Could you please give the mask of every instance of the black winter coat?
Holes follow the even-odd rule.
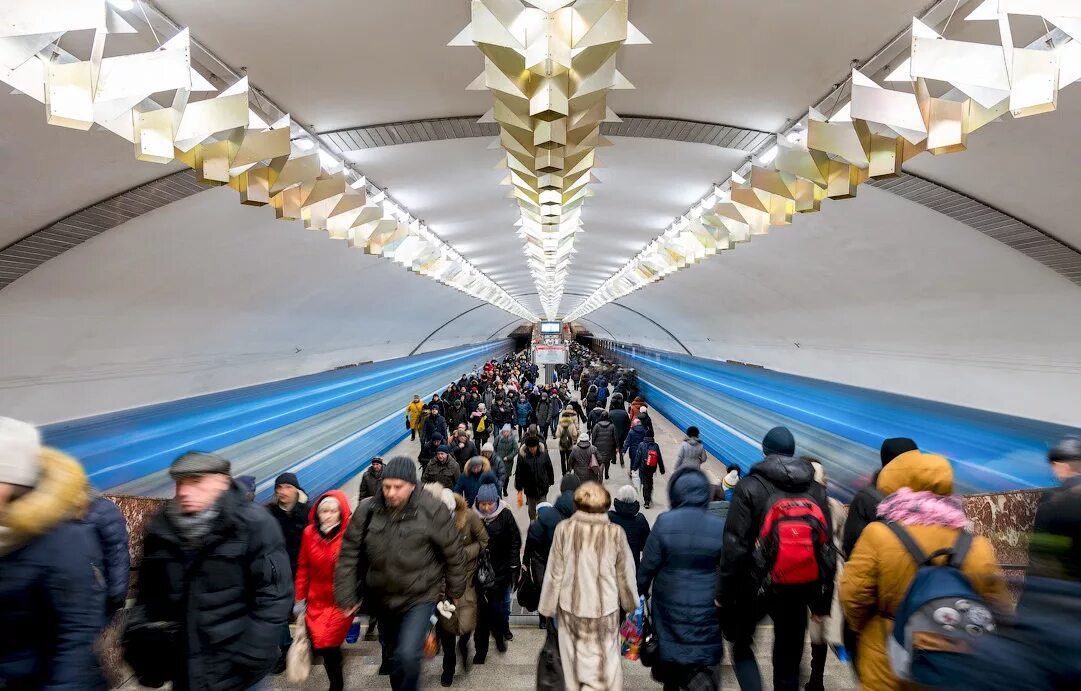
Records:
[[[452,598],[460,598],[466,589],[467,563],[465,550],[453,516],[443,503],[421,487],[417,487],[404,507],[392,512],[381,494],[359,505],[349,523],[343,538],[334,580],[335,598],[339,607],[347,611],[357,605],[362,596],[371,609],[399,612],[421,603],[436,603],[445,594]]]
[[[447,420],[442,414],[437,416],[429,416],[425,421],[422,431],[421,439],[423,444],[427,445],[431,439],[437,437],[446,442],[449,438]]]
[[[448,456],[446,462],[441,462],[436,459],[431,460],[425,468],[422,474],[422,483],[426,484],[437,482],[449,489],[454,488],[461,474],[461,469],[458,463],[452,458]]]
[[[596,450],[598,460],[602,463],[613,460],[616,456],[616,448],[618,440],[615,426],[608,420],[601,420],[593,426],[591,434],[592,443]]]
[[[287,623],[293,602],[293,581],[280,528],[264,509],[246,500],[245,490],[236,483],[219,499],[220,516],[197,548],[188,547],[164,508],[151,519],[144,545],[144,554],[140,568],[137,603],[149,621],[178,622],[177,646],[148,664],[171,665],[174,690],[241,691],[255,684],[269,673],[280,655],[281,628]]]
[[[367,498],[375,496],[381,493],[382,477],[382,471],[376,476],[370,467],[362,476],[358,493],[358,500],[362,501]]]
[[[625,453],[629,452],[634,455],[637,448],[647,436],[647,430],[642,424],[631,427],[623,444],[623,449]]]
[[[621,448],[628,435],[631,423],[629,414],[620,407],[609,410],[609,419],[615,427],[616,435],[617,448]]]
[[[711,493],[708,478],[698,468],[686,467],[675,471],[669,483],[669,497],[671,510],[660,515],[646,545],[638,573],[638,589],[641,594],[652,592],[652,615],[661,659],[665,662],[683,665],[717,665],[723,654],[720,624],[715,604],[717,568],[721,560],[725,529],[725,521],[706,512]]]
[[[640,505],[638,501],[626,502],[617,499],[613,503],[613,509],[608,512],[609,520],[623,528],[626,534],[634,558],[636,570],[640,562],[641,555],[651,531],[648,521],[645,516],[640,513]]]
[[[666,470],[660,446],[651,437],[647,437],[634,449],[631,461],[631,471],[638,471],[643,474],[651,475],[659,470],[662,475],[665,474]],[[649,450],[655,450],[657,453],[657,466],[651,468],[647,465]]]
[[[857,492],[850,505],[848,515],[845,522],[842,543],[842,550],[846,558],[850,555],[864,529],[877,519],[877,508],[884,495],[876,487],[878,473],[876,472],[873,477],[870,484]]]
[[[467,440],[462,446],[460,441],[451,445],[453,457],[458,462],[460,469],[464,469],[469,460],[479,455],[477,448],[472,440]]]
[[[95,529],[102,551],[107,595],[106,616],[110,617],[125,606],[129,587],[130,567],[129,537],[126,521],[119,509],[112,501],[99,496],[92,501],[84,520]]]
[[[731,607],[736,616],[752,614],[746,606],[752,604],[761,584],[754,579],[753,552],[764,517],[774,494],[780,492],[806,495],[818,503],[826,520],[827,530],[832,523],[825,486],[813,481],[813,471],[810,464],[801,459],[776,455],[771,455],[754,465],[733,491],[724,532],[724,553],[719,578],[719,590],[725,609]],[[834,584],[835,560],[829,557],[823,565],[823,580],[808,589],[808,605],[814,613],[824,616],[829,615]]]
[[[547,496],[548,491],[554,483],[555,475],[551,459],[544,447],[538,447],[536,454],[529,454],[528,450],[523,447],[519,455],[515,471],[515,488],[530,497],[538,498]]]
[[[299,557],[301,542],[303,531],[309,521],[310,507],[305,496],[302,492],[300,498],[292,510],[287,512],[280,507],[275,499],[266,505],[266,507],[279,526],[284,540],[290,566],[290,576],[295,577],[297,564]]]
[[[501,590],[516,583],[521,567],[521,553],[522,543],[520,530],[507,503],[502,503],[502,507],[491,521],[480,515],[489,536],[488,548],[491,561],[496,577],[496,587]]]

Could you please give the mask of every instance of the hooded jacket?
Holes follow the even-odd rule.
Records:
[[[700,469],[706,461],[708,457],[707,453],[700,439],[696,437],[686,437],[681,444],[677,454],[676,465],[677,470],[684,465],[693,464]]]
[[[638,446],[633,452],[633,456],[631,460],[631,470],[633,470],[650,475],[658,471],[663,475],[666,471],[662,452],[660,447],[652,437],[647,436]],[[647,465],[648,455],[651,450],[656,451],[657,455],[657,466],[652,468]]]
[[[518,426],[524,426],[529,424],[531,415],[533,414],[533,407],[527,400],[523,398],[515,405],[515,415]]]
[[[469,460],[466,465],[465,472],[458,479],[453,488],[454,493],[464,496],[467,506],[472,507],[475,503],[477,494],[486,476],[498,480],[497,476],[493,473],[490,462],[482,457],[478,456]],[[478,467],[480,472],[474,472]]]
[[[499,458],[507,465],[508,469],[512,468],[515,459],[519,450],[519,440],[516,432],[512,429],[508,423],[493,439],[494,454],[492,458]],[[508,431],[510,435],[504,436],[503,431]]]
[[[722,657],[722,637],[715,603],[717,566],[721,560],[724,543],[725,521],[706,512],[712,489],[702,470],[688,466],[675,470],[668,485],[671,510],[660,515],[646,545],[638,573],[638,590],[643,595],[652,591],[653,619],[661,660],[682,665],[717,665]]]
[[[340,551],[343,536],[352,514],[346,494],[338,490],[331,490],[320,496],[312,505],[309,518],[309,524],[304,530],[295,581],[295,601],[306,601],[305,622],[313,648],[337,647],[343,644],[353,618],[337,607],[334,598],[334,574]],[[341,511],[341,523],[325,535],[320,529],[317,510],[321,501],[328,497],[337,500]]]
[[[819,505],[827,522],[831,520],[825,487],[814,482],[813,469],[809,463],[801,459],[776,455],[771,455],[754,465],[733,491],[724,530],[724,551],[719,578],[719,587],[721,602],[742,618],[755,615],[746,606],[753,603],[760,585],[755,579],[752,564],[754,547],[766,512],[772,502],[773,495],[778,492],[808,496]],[[828,616],[834,584],[835,560],[828,559],[822,565],[822,578],[819,583],[807,587],[810,609],[817,615]]]
[[[630,406],[629,414],[632,420],[637,418],[642,405],[646,402],[639,396],[633,399]]]
[[[406,408],[406,417],[408,424],[411,429],[419,431],[423,423],[422,411],[425,411],[425,405],[421,399],[408,404]]]
[[[632,425],[623,444],[624,453],[629,453],[634,454],[641,443],[647,436],[652,437],[652,434],[649,434],[647,428],[639,422],[636,425],[632,419]]]
[[[83,520],[94,528],[100,543],[105,567],[104,572],[107,589],[107,600],[106,617],[111,618],[114,613],[125,606],[129,589],[130,567],[129,537],[126,520],[116,505],[104,496],[94,496]]]
[[[309,522],[310,507],[307,502],[309,497],[300,489],[297,502],[289,512],[279,506],[276,498],[265,505],[267,509],[279,526],[284,539],[291,569],[290,578],[296,571],[302,536],[304,529]]]
[[[478,597],[474,583],[477,563],[480,552],[488,548],[488,534],[481,519],[472,509],[467,506],[462,495],[455,494],[454,527],[460,532],[465,559],[466,579],[467,586],[459,602],[449,632],[457,636],[468,635],[476,629],[478,612]]]
[[[536,418],[539,425],[544,426],[549,425],[551,414],[550,399],[542,398],[535,407]]]
[[[568,411],[564,410],[560,415],[556,432],[556,436],[561,451],[570,451],[573,447],[580,433],[577,421],[577,414],[573,411]]]
[[[280,528],[265,509],[247,501],[243,487],[234,482],[217,503],[220,513],[199,549],[192,552],[164,508],[150,519],[139,575],[137,606],[142,607],[147,620],[179,623],[178,645],[170,651],[172,659],[163,659],[159,651],[153,660],[134,661],[128,658],[133,667],[167,667],[175,689],[240,691],[248,688],[267,675],[280,655],[281,628],[287,623],[293,601],[293,578]]]
[[[53,689],[65,691],[103,691],[107,687],[93,648],[104,622],[106,595],[101,547],[93,526],[76,520],[86,509],[89,498],[87,476],[77,461],[48,447],[39,454],[42,466],[38,484],[27,494],[11,502],[0,519],[0,527],[10,530],[0,532],[0,683],[6,682],[13,689]]]
[[[506,501],[500,500],[492,516],[486,516],[481,513],[478,506],[474,506],[474,510],[483,522],[488,536],[488,549],[491,561],[496,577],[496,588],[501,590],[515,584],[521,568],[521,532]]]
[[[591,434],[591,439],[596,451],[598,459],[601,463],[609,462],[615,459],[616,455],[617,435],[615,427],[611,421],[606,419],[601,419],[593,426]]]
[[[893,675],[886,651],[886,640],[892,633],[893,617],[917,571],[917,566],[902,543],[885,523],[874,522],[866,527],[846,565],[841,580],[841,602],[849,625],[860,634],[857,660],[862,687],[870,691],[882,691],[908,688]],[[880,472],[877,487],[888,498],[878,507],[886,519],[894,520],[901,515],[887,510],[908,500],[924,519],[920,524],[910,524],[904,519],[899,521],[925,554],[953,546],[960,532],[958,528],[941,524],[949,513],[935,510],[935,504],[944,500],[953,493],[953,475],[948,461],[944,457],[911,450],[896,457]],[[992,546],[986,538],[975,536],[961,568],[975,590],[1000,612],[1010,610],[1009,597]],[[956,512],[960,514],[960,502],[956,501]],[[900,502],[891,497],[897,491]]]
[[[404,506],[397,510],[389,508],[382,494],[360,505],[346,530],[335,575],[335,598],[340,608],[348,610],[357,605],[361,596],[372,602],[377,610],[399,612],[421,603],[435,603],[445,594],[454,599],[463,596],[466,585],[466,557],[460,534],[445,505],[428,492],[417,486]]]
[[[422,443],[426,445],[432,438],[437,437],[443,440],[448,440],[449,436],[447,420],[442,414],[435,416],[429,414],[428,418],[424,421],[422,433]]]
[[[371,466],[362,475],[358,492],[358,500],[362,501],[367,498],[375,496],[381,492],[382,478],[382,467],[377,474]]]
[[[608,512],[609,519],[613,523],[620,526],[625,532],[637,570],[640,561],[641,555],[651,531],[648,520],[640,512],[640,505],[637,500],[628,502],[617,499],[613,503],[613,509]]]

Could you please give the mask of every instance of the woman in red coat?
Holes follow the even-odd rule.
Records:
[[[353,613],[345,612],[336,606],[334,596],[334,574],[344,533],[351,515],[350,505],[345,494],[337,489],[323,493],[312,505],[308,524],[304,529],[296,575],[295,592],[298,607],[305,611],[305,621],[315,657],[321,655],[330,683],[330,691],[340,691],[344,689],[341,648],[353,619]]]

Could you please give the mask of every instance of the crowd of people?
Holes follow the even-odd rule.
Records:
[[[971,532],[954,487],[950,462],[904,437],[881,442],[881,468],[847,507],[828,495],[827,462],[797,453],[797,440],[785,426],[775,427],[761,439],[762,460],[746,468],[709,459],[701,433],[692,425],[679,446],[654,524],[641,511],[653,507],[655,474],[669,472],[635,374],[574,343],[567,363],[547,382],[523,352],[487,362],[426,401],[418,394],[405,406],[405,424],[418,456],[375,457],[361,477],[356,501],[334,488],[310,501],[295,473],[280,474],[267,505],[253,503],[255,478],[233,477],[228,459],[197,451],[185,452],[168,468],[177,492],[148,522],[134,601],[128,606],[128,530],[116,506],[94,492],[79,461],[44,445],[34,426],[0,417],[0,690],[105,689],[98,653],[104,629],[122,609],[124,657],[144,686],[231,691],[265,688],[270,674],[302,672],[321,659],[331,691],[345,689],[343,645],[364,616],[383,653],[379,671],[396,691],[420,688],[423,659],[441,653],[444,688],[512,643],[511,600],[538,614],[547,639],[538,668],[538,688],[619,689],[624,684],[620,624],[644,604],[647,634],[640,657],[664,689],[719,689],[725,639],[731,644],[734,674],[742,691],[763,689],[754,636],[767,615],[772,622],[773,688],[788,691],[800,688],[805,642],[810,639],[809,691],[827,689],[825,670],[831,649],[869,691],[915,688],[1081,688],[1081,638],[1075,634],[1081,605],[1081,439],[1065,438],[1050,451],[1049,462],[1062,487],[1047,491],[1037,511],[1026,580],[1016,607],[990,541]],[[616,465],[631,481],[611,492],[605,485]],[[514,505],[527,511],[528,525],[515,519]]]

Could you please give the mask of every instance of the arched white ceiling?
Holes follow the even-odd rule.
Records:
[[[305,231],[299,222],[276,221],[269,208],[255,209],[238,205],[233,190],[219,187],[158,209],[80,245],[20,279],[0,293],[0,411],[43,423],[316,372],[347,364],[405,356],[424,341],[420,352],[483,341],[509,331],[512,315],[379,258],[352,251],[318,233]],[[423,341],[436,327],[477,305],[474,310]]]
[[[1081,289],[1040,264],[949,218],[875,188],[861,188],[857,199],[825,203],[820,213],[797,216],[795,222],[621,299],[620,303],[656,320],[695,355],[748,362],[791,373],[1074,425],[1081,423],[1081,412],[1075,402],[1081,382]],[[586,316],[604,328],[591,327],[599,337],[681,351],[674,339],[652,324],[613,304]]]

